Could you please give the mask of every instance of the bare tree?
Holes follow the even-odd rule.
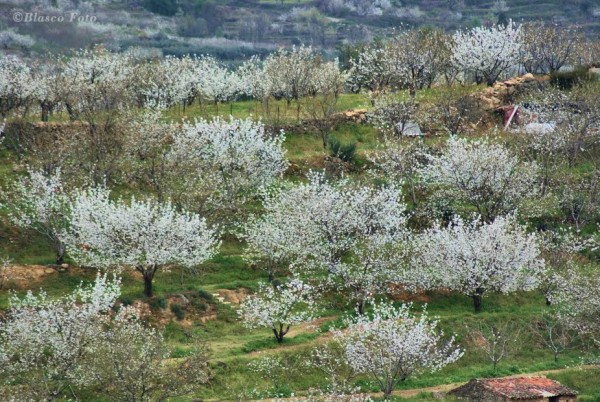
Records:
[[[511,354],[514,347],[516,339],[518,339],[520,334],[520,329],[514,321],[509,321],[497,323],[488,323],[484,321],[479,321],[475,326],[468,327],[473,345],[477,348],[484,352],[485,356],[492,362],[494,372],[499,362]]]
[[[542,346],[548,349],[552,352],[554,358],[554,362],[558,363],[560,354],[574,346],[577,340],[577,333],[564,322],[558,315],[550,313],[544,313],[539,319],[531,323],[530,328],[536,339]]]

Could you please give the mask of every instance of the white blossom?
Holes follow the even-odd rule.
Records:
[[[293,279],[286,283],[275,285],[261,283],[257,294],[247,297],[242,303],[238,312],[245,326],[249,328],[265,327],[272,330],[278,342],[282,342],[292,325],[313,320],[315,290],[312,286],[297,279]]]
[[[205,220],[196,214],[176,211],[169,202],[162,204],[151,201],[140,201],[132,198],[129,204],[121,200],[113,201],[109,199],[109,191],[103,188],[94,188],[76,193],[71,207],[72,215],[71,224],[65,237],[68,247],[69,255],[79,263],[98,268],[126,267],[134,269],[143,274],[145,287],[144,291],[146,296],[152,296],[152,280],[158,270],[172,264],[178,264],[188,269],[192,269],[213,256],[219,246],[215,231],[207,226]]]
[[[263,216],[252,218],[243,228],[243,236],[249,245],[247,253],[250,258],[267,260],[267,269],[288,263],[293,271],[301,274],[318,271],[326,272],[334,285],[351,291],[352,298],[362,308],[364,302],[372,295],[384,292],[388,283],[399,277],[403,255],[403,245],[407,238],[405,206],[401,199],[400,190],[392,186],[384,188],[355,187],[344,181],[337,184],[330,183],[320,174],[310,173],[308,183],[282,190],[266,198],[264,205],[266,212]]]
[[[26,62],[15,56],[6,56],[0,59],[0,117],[7,117],[8,113],[14,110],[24,106],[31,100],[35,92],[35,86],[31,85],[32,81],[32,70]]]
[[[12,223],[23,228],[34,229],[52,241],[56,252],[57,263],[62,263],[65,249],[62,233],[68,226],[70,218],[70,195],[65,189],[62,181],[60,168],[51,174],[28,167],[26,177],[22,177],[15,181],[7,192],[9,216]]]
[[[6,319],[0,326],[0,370],[11,380],[23,379],[36,400],[54,397],[71,385],[88,385],[94,382],[94,374],[86,370],[86,360],[91,358],[100,346],[98,339],[109,317],[108,313],[120,294],[120,279],[109,280],[106,275],[98,275],[93,286],[80,286],[72,294],[56,300],[51,300],[43,290],[36,297],[30,290],[22,300],[13,294],[10,300],[11,306]]]
[[[509,72],[520,64],[520,53],[522,44],[521,27],[512,21],[506,25],[499,25],[488,28],[484,27],[477,27],[467,31],[457,31],[452,38],[454,42],[452,59],[457,68],[475,76],[478,82],[484,81],[490,86],[503,74]]]
[[[479,214],[487,221],[491,221],[498,215],[512,212],[524,198],[534,196],[537,192],[537,165],[533,163],[520,162],[518,158],[502,145],[490,143],[482,140],[470,141],[452,136],[448,141],[447,147],[441,155],[425,155],[429,162],[421,170],[421,176],[427,185],[433,187],[438,197],[448,199],[455,203],[461,203],[474,206]]]
[[[544,261],[541,257],[538,237],[533,233],[528,234],[522,226],[517,223],[514,216],[496,218],[493,223],[486,223],[478,219],[465,223],[462,219],[455,217],[448,227],[441,227],[439,224],[417,236],[415,240],[415,251],[413,259],[413,279],[419,285],[426,288],[445,288],[461,292],[473,299],[476,311],[481,308],[481,298],[485,292],[493,292],[509,293],[522,290],[532,290],[538,286],[544,272]]]
[[[361,315],[349,322],[348,328],[344,330],[334,330],[334,339],[343,346],[347,363],[357,372],[366,374],[374,380],[387,399],[396,385],[410,377],[439,370],[445,366],[456,361],[463,355],[463,351],[454,345],[454,336],[445,341],[443,332],[437,328],[439,321],[430,321],[424,310],[419,317],[410,313],[411,304],[398,307],[382,302],[374,305],[372,315]]]
[[[282,145],[285,137],[283,131],[276,135],[268,135],[264,125],[249,118],[244,120],[215,118],[211,121],[197,120],[193,123],[184,123],[182,130],[174,136],[171,152],[168,157],[174,159],[184,171],[187,190],[192,195],[208,201],[210,205],[220,208],[236,206],[259,194],[283,174],[288,165]]]

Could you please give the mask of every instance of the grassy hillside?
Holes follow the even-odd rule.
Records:
[[[208,343],[212,352],[211,363],[214,379],[197,397],[206,400],[246,400],[255,398],[298,395],[306,395],[309,389],[326,385],[320,370],[303,366],[299,361],[307,356],[312,348],[328,339],[328,329],[341,323],[341,318],[353,310],[342,296],[327,296],[314,326],[300,325],[293,329],[282,344],[275,343],[269,330],[250,330],[243,327],[237,318],[236,305],[240,298],[256,289],[258,281],[268,279],[264,272],[249,265],[243,258],[244,244],[227,237],[218,256],[201,266],[198,275],[191,275],[175,268],[169,272],[158,272],[155,282],[155,297],[145,298],[142,293],[141,278],[135,274],[126,274],[123,281],[121,303],[142,306],[150,312],[149,321],[163,328],[168,341],[174,348],[172,359],[185,358],[192,346],[192,337],[196,336]],[[567,350],[556,363],[551,353],[543,348],[526,327],[547,308],[542,292],[536,291],[506,295],[488,294],[484,300],[484,313],[474,314],[470,299],[462,294],[447,292],[428,292],[411,296],[405,295],[396,300],[412,301],[417,311],[426,303],[431,316],[439,317],[442,328],[449,334],[456,333],[458,342],[466,348],[465,357],[436,373],[407,380],[399,385],[397,400],[424,401],[440,400],[428,389],[408,397],[400,391],[464,382],[475,377],[501,376],[552,370],[548,375],[580,391],[580,401],[600,401],[600,369],[596,367],[577,367],[585,361],[585,354],[576,350]],[[0,216],[0,257],[7,255],[16,265],[52,264],[54,260],[49,243],[39,234],[18,230],[10,225],[5,216]],[[0,310],[8,306],[8,289],[12,288],[22,295],[26,290],[42,287],[52,296],[62,295],[75,288],[80,282],[93,280],[96,271],[72,266],[66,269],[54,269],[23,281],[9,280],[0,294]],[[515,322],[523,328],[510,354],[493,371],[491,363],[470,336],[472,326],[479,321],[498,323]],[[227,113],[240,117],[253,116],[273,123],[273,110],[280,109],[276,122],[293,126],[296,122],[294,108],[288,109],[283,102],[270,104],[270,114],[254,102],[246,101],[229,105],[193,107],[186,110],[176,109],[169,110],[165,118],[206,117]],[[298,179],[310,168],[320,168],[328,152],[322,148],[320,137],[312,132],[297,132],[290,130],[284,144],[293,168],[288,173],[289,177]],[[338,124],[332,135],[345,142],[358,142],[358,162],[353,175],[359,176],[364,172],[365,152],[379,146],[380,139],[372,126],[350,123]],[[0,186],[16,176],[17,156],[3,149],[0,155]],[[285,368],[267,375],[251,371],[247,364],[266,356],[276,357]],[[367,98],[357,95],[342,95],[338,106],[341,110],[368,106]],[[448,88],[419,92],[420,102],[428,102],[443,98]],[[365,378],[357,378],[354,383],[374,392],[377,388]],[[264,7],[277,7],[280,2],[262,2]],[[182,306],[182,295],[191,302]],[[574,171],[585,168],[577,165],[570,168]],[[93,394],[85,400],[94,400]],[[591,263],[595,270],[598,263]]]

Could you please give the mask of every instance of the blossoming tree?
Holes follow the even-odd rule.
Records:
[[[297,279],[293,279],[286,283],[277,285],[273,284],[261,284],[258,293],[247,297],[242,303],[238,312],[245,326],[249,328],[265,327],[272,330],[277,341],[281,343],[292,325],[313,320],[315,290],[312,286]]]
[[[247,201],[261,192],[281,176],[288,166],[283,147],[284,133],[272,136],[267,133],[264,125],[249,118],[244,120],[217,118],[211,121],[198,120],[193,123],[186,123],[180,132],[174,135],[171,151],[167,157],[175,161],[185,184],[186,191],[196,200],[201,200],[216,208],[233,208]]]
[[[535,195],[537,191],[537,165],[533,163],[522,162],[506,148],[499,144],[494,144],[487,141],[470,141],[452,136],[448,141],[447,147],[441,155],[427,155],[428,162],[421,170],[421,176],[427,186],[434,189],[436,196],[450,200],[459,205],[472,205],[486,222],[493,221],[497,215],[511,212],[526,198]]]
[[[243,236],[248,244],[247,255],[260,260],[268,260],[266,267],[273,268],[288,263],[291,270],[299,274],[324,272],[336,288],[350,290],[351,297],[362,313],[365,301],[372,296],[386,291],[388,282],[399,279],[402,272],[402,263],[407,237],[405,206],[402,201],[399,189],[392,186],[384,188],[354,187],[346,181],[337,184],[328,182],[323,175],[311,173],[308,183],[286,189],[267,197],[264,205],[266,211],[264,215],[252,218],[243,228]]]
[[[208,380],[209,371],[205,352],[197,347],[192,356],[175,365],[165,359],[171,354],[161,333],[155,329],[147,326],[140,318],[140,312],[132,307],[119,306],[118,312],[114,312],[120,292],[120,279],[98,274],[95,283],[89,286],[80,285],[73,293],[57,299],[48,297],[43,291],[36,296],[29,292],[22,300],[14,295],[10,298],[11,308],[0,326],[0,374],[10,383],[18,382],[19,386],[5,386],[0,389],[0,397],[4,400],[48,400],[67,399],[82,400],[82,390],[93,389],[95,393],[113,400],[159,400],[191,393]]]
[[[87,360],[98,350],[100,344],[97,339],[110,316],[107,313],[114,304],[120,293],[120,280],[98,275],[93,286],[87,287],[80,286],[73,293],[58,300],[51,300],[43,290],[36,296],[30,292],[21,300],[15,294],[10,298],[11,308],[6,319],[0,326],[0,371],[13,381],[24,381],[26,391],[32,400],[44,400],[57,395],[74,385],[89,385],[95,381],[94,374],[85,369]]]
[[[397,384],[413,376],[428,372],[435,372],[447,365],[456,361],[463,355],[463,351],[454,344],[454,336],[445,341],[443,332],[437,328],[438,322],[429,320],[425,310],[419,317],[410,313],[411,304],[397,307],[384,302],[374,305],[372,316],[362,315],[350,321],[347,330],[334,330],[334,339],[343,346],[347,363],[357,372],[366,374],[372,378],[384,394],[384,398],[388,399]]]
[[[452,60],[456,67],[467,73],[474,75],[477,82],[486,82],[489,87],[503,74],[513,68],[517,67],[521,60],[520,53],[522,45],[521,27],[510,20],[507,25],[499,25],[488,28],[484,27],[477,27],[467,31],[457,31],[453,36]]]
[[[523,227],[518,224],[513,216],[499,217],[492,223],[485,223],[478,219],[465,223],[461,218],[455,218],[448,227],[435,226],[419,235],[415,241],[416,246],[413,261],[414,278],[417,284],[426,288],[446,288],[461,292],[472,298],[476,313],[481,310],[481,299],[485,292],[494,291],[506,294],[521,290],[532,290],[539,285],[544,269],[544,261],[541,257],[538,237],[533,233],[528,234]]]
[[[188,269],[192,269],[215,254],[219,245],[215,230],[209,228],[204,219],[193,213],[179,212],[169,203],[160,204],[152,201],[140,201],[132,198],[129,204],[121,200],[113,201],[109,199],[109,192],[101,187],[78,192],[71,205],[72,219],[66,237],[68,252],[79,263],[99,268],[124,267],[135,269],[144,276],[144,294],[149,297],[153,296],[152,281],[157,271],[171,264],[179,264]]]
[[[10,218],[13,224],[23,228],[33,229],[45,236],[53,243],[56,253],[56,264],[62,264],[65,251],[65,246],[62,236],[69,223],[70,215],[70,196],[63,186],[60,168],[51,174],[47,174],[41,170],[36,170],[29,167],[27,177],[22,177],[15,181],[7,193],[7,204]]]

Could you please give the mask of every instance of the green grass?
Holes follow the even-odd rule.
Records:
[[[175,106],[164,112],[163,117],[166,120],[175,120],[201,118],[208,119],[218,116],[240,118],[246,118],[250,116],[254,119],[259,120],[271,124],[291,124],[296,123],[301,119],[305,119],[311,117],[309,112],[311,101],[309,98],[298,101],[294,101],[289,104],[284,100],[277,100],[271,99],[267,102],[263,102],[252,100],[242,100],[224,104],[204,103],[201,104],[197,102],[187,107]],[[363,94],[341,94],[338,99],[335,106],[335,110],[340,111],[355,108],[367,108],[369,104],[368,98]]]

